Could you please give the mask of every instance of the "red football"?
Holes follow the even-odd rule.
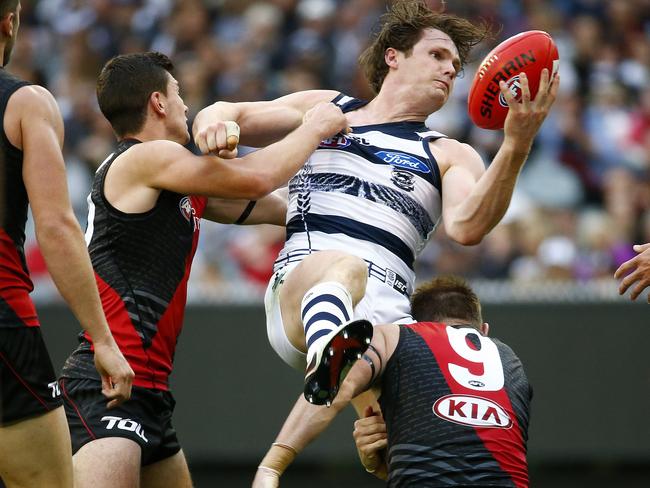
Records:
[[[504,41],[494,48],[485,58],[480,65],[476,73],[469,92],[468,101],[468,110],[471,120],[479,127],[486,129],[502,129],[508,112],[508,106],[506,100],[500,92],[499,81],[504,80],[517,100],[521,100],[521,92],[519,78],[520,72],[525,72],[528,78],[531,96],[531,100],[535,98],[538,90],[542,69],[547,68],[552,77],[557,71],[559,66],[559,59],[557,47],[549,34],[543,31],[534,30],[520,33]]]

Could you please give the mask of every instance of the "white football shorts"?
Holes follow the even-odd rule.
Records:
[[[415,322],[410,314],[410,305],[408,297],[371,275],[367,282],[366,294],[354,309],[354,319],[366,319],[374,325],[394,323],[401,324],[407,324]],[[293,346],[289,341],[286,335],[282,319],[279,296],[281,287],[288,275],[300,262],[294,262],[286,265],[275,272],[269,282],[264,299],[266,314],[267,333],[270,344],[279,356],[290,366],[303,372],[306,367],[306,354]]]

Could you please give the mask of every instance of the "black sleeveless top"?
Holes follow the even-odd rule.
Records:
[[[509,347],[496,339],[485,337],[469,326],[453,327],[438,323],[417,323],[400,327],[400,337],[398,346],[388,362],[383,376],[380,403],[387,427],[389,478],[389,487],[528,487],[526,446],[530,403],[532,392],[520,361]]]
[[[89,200],[89,212],[86,239],[104,310],[113,336],[136,374],[134,385],[148,388],[167,389],[167,379],[171,372],[176,343],[182,327],[186,298],[187,281],[198,240],[201,218],[207,201],[206,197],[188,196],[162,190],[153,208],[143,213],[125,213],[112,206],[105,197],[104,186],[107,173],[117,157],[141,141],[131,139],[122,141],[115,152],[108,157],[96,172]],[[80,335],[80,345],[67,361],[63,370],[63,377],[98,379],[93,363],[91,338],[83,331]]]
[[[25,235],[25,227],[28,211],[28,196],[23,180],[23,152],[9,142],[2,123],[0,127],[0,327],[38,326],[39,324],[34,307],[29,295],[33,287],[26,264],[24,251]],[[0,121],[4,121],[5,114],[9,98],[20,88],[31,84],[20,79],[0,68]]]

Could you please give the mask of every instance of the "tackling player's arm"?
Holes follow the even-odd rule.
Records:
[[[281,188],[259,200],[240,200],[213,198],[209,198],[206,208],[203,215],[203,218],[217,222],[227,224],[247,225],[262,224],[270,224],[282,226],[286,225],[287,199],[287,188]]]
[[[354,426],[353,436],[360,460],[367,472],[371,473],[382,480],[386,480],[388,476],[388,472],[386,460],[387,436],[386,427],[381,410],[375,411],[370,405],[365,411],[363,416],[355,421]]]
[[[167,140],[157,140],[135,145],[116,159],[107,175],[105,191],[110,202],[122,211],[132,210],[131,203],[124,205],[120,202],[147,201],[149,209],[161,190],[168,190],[187,195],[199,195],[222,198],[256,200],[262,198],[283,185],[295,175],[323,139],[347,130],[347,122],[339,107],[329,103],[322,103],[307,112],[301,125],[279,142],[234,160],[225,160],[215,156],[196,156],[178,143]]]
[[[219,152],[227,149],[225,133],[226,127],[219,122],[232,121],[237,123],[241,129],[240,140],[242,144],[257,147],[262,147],[279,140],[298,127],[302,122],[303,117],[308,110],[322,102],[329,102],[337,96],[339,92],[328,90],[312,90],[290,94],[271,101],[230,103],[226,102],[217,102],[201,110],[194,119],[192,132],[196,144],[203,154],[213,153],[219,154],[223,157],[230,157],[227,152]]]
[[[535,100],[531,101],[526,74],[521,74],[522,92],[522,102],[516,101],[505,83],[501,83],[501,91],[509,106],[509,111],[505,122],[503,143],[487,170],[477,152],[468,145],[446,139],[439,139],[431,143],[433,154],[441,154],[445,169],[442,179],[443,207],[442,211],[445,230],[452,239],[464,245],[478,244],[489,231],[501,220],[509,205],[518,175],[526,160],[534,139],[556,97],[559,84],[559,75],[550,82],[548,70],[543,70],[539,91]]]
[[[131,385],[134,374],[113,339],[103,312],[91,264],[80,227],[73,213],[69,199],[63,158],[61,150],[64,136],[63,122],[54,98],[46,89],[38,86],[28,86],[20,89],[11,97],[7,109],[9,126],[21,129],[7,132],[13,144],[22,149],[24,154],[23,177],[33,215],[37,240],[49,271],[59,291],[83,327],[91,336],[94,344],[96,365],[102,379],[104,393],[109,399],[109,409],[130,398]]]
[[[265,488],[279,486],[279,478],[299,453],[325,430],[340,411],[350,403],[353,398],[372,387],[375,382],[383,373],[385,365],[396,345],[395,334],[399,337],[399,327],[394,325],[375,326],[371,346],[361,360],[356,362],[343,382],[339,392],[330,407],[313,405],[307,402],[302,394],[298,399],[277,437],[258,468],[252,488]]]

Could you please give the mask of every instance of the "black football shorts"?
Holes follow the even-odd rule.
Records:
[[[14,328],[0,328],[0,426],[2,426],[31,417],[44,414],[57,408],[62,405],[59,388],[51,360],[42,337],[40,327],[18,327]]]
[[[101,382],[89,379],[60,378],[59,382],[71,435],[73,454],[86,444],[96,439],[102,438],[119,437],[131,439],[141,446],[142,454],[142,466],[148,465],[170,457],[181,451],[175,430],[172,425],[172,416],[175,404],[172,394],[168,391],[133,387],[131,398],[126,402],[109,410],[106,406],[108,401],[101,391]]]

